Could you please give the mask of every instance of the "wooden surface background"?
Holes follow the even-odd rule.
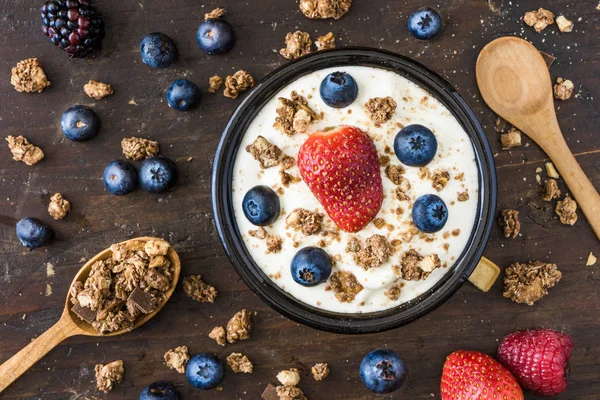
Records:
[[[475,84],[474,65],[479,50],[492,39],[512,33],[530,40],[539,48],[558,57],[550,74],[571,79],[576,86],[576,98],[557,104],[559,119],[568,143],[597,189],[600,185],[600,110],[600,16],[596,0],[555,0],[549,1],[451,0],[437,2],[446,22],[445,30],[432,42],[420,42],[407,35],[407,14],[424,3],[417,0],[356,0],[349,13],[339,21],[312,21],[302,16],[294,0],[207,1],[177,0],[95,1],[96,8],[106,16],[107,34],[102,52],[93,58],[70,60],[41,33],[39,10],[42,2],[0,0],[0,53],[0,130],[2,136],[23,134],[46,152],[46,159],[32,167],[13,161],[4,143],[0,155],[0,363],[11,356],[58,320],[70,281],[83,262],[112,243],[136,236],[155,235],[171,241],[183,259],[183,274],[199,274],[220,290],[216,304],[195,304],[179,290],[154,321],[129,334],[107,339],[73,338],[64,342],[0,396],[6,399],[136,399],[144,386],[160,379],[175,383],[184,399],[256,399],[280,369],[295,367],[302,369],[301,386],[310,399],[371,399],[375,397],[362,386],[357,371],[364,353],[385,345],[405,357],[411,377],[403,391],[379,398],[428,399],[439,398],[440,371],[446,355],[457,349],[474,349],[494,354],[503,335],[521,328],[549,327],[570,333],[575,341],[569,388],[560,399],[598,399],[600,391],[600,265],[584,266],[589,251],[600,255],[600,244],[582,215],[574,227],[562,226],[548,203],[541,201],[535,170],[546,162],[545,155],[527,138],[523,147],[501,152],[492,112],[483,104]],[[533,308],[503,299],[500,280],[487,295],[467,283],[445,305],[411,325],[390,332],[357,337],[328,334],[295,324],[266,307],[239,279],[224,254],[212,220],[209,193],[211,161],[222,129],[238,101],[205,92],[200,109],[182,114],[167,107],[163,91],[173,79],[187,77],[206,90],[208,78],[216,73],[224,76],[242,67],[259,79],[286,61],[277,54],[286,33],[298,29],[321,35],[333,30],[339,45],[359,45],[379,47],[413,57],[448,78],[478,113],[495,152],[499,178],[499,208],[510,207],[521,211],[522,235],[515,239],[504,239],[496,226],[485,254],[504,268],[512,262],[539,259],[557,263],[565,278]],[[177,161],[180,180],[174,192],[154,196],[139,190],[125,197],[111,196],[102,185],[102,171],[109,161],[120,158],[120,140],[132,134],[159,140],[163,154]],[[199,392],[187,383],[184,376],[163,366],[162,355],[167,349],[184,344],[194,353],[211,350],[224,358],[232,351],[246,352],[256,365],[252,375],[226,373],[222,391]],[[196,45],[195,32],[205,12],[224,6],[238,38],[235,48],[226,56],[205,56]],[[73,104],[91,104],[102,120],[100,136],[86,143],[71,143],[60,133],[60,113]],[[138,48],[142,35],[159,30],[173,37],[182,55],[174,67],[156,71],[141,63]],[[207,336],[209,330],[245,307],[258,312],[252,340],[221,348]],[[41,94],[18,94],[9,83],[11,66],[28,57],[38,57],[53,85]],[[49,222],[57,232],[57,242],[45,249],[29,252],[20,245],[13,226],[17,219],[32,216]],[[543,6],[576,22],[574,33],[560,35],[554,25],[539,35],[519,21],[524,12]],[[122,358],[126,367],[125,379],[109,396],[95,392],[93,365]],[[50,195],[61,191],[72,203],[74,211],[63,221],[53,222],[46,211]],[[86,97],[81,88],[89,78],[113,84],[115,95],[96,102]],[[311,364],[328,361],[333,372],[328,380],[318,383],[308,376]],[[54,265],[55,276],[47,276],[47,263]]]

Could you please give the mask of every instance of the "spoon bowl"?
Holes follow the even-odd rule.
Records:
[[[78,335],[102,337],[119,335],[130,331],[144,324],[157,314],[168,301],[176,288],[181,270],[181,265],[179,257],[173,247],[169,247],[166,257],[173,267],[173,274],[171,286],[165,293],[165,299],[152,312],[139,317],[131,327],[104,334],[100,333],[87,322],[79,318],[72,310],[71,295],[69,290],[62,315],[58,322],[16,354],[0,366],[0,393],[51,350],[68,337]],[[85,282],[89,275],[93,264],[97,261],[107,259],[112,256],[112,250],[108,248],[99,253],[92,258],[79,270],[70,286],[71,287],[77,282]],[[124,244],[134,241],[164,240],[158,238],[150,237],[140,237],[119,243]]]
[[[476,73],[477,82],[483,99],[493,111],[534,140],[549,156],[565,181],[596,234],[600,239],[600,196],[575,159],[565,141],[559,126],[554,108],[551,78],[543,58],[537,49],[527,41],[514,37],[503,37],[493,41],[483,48],[477,60]]]

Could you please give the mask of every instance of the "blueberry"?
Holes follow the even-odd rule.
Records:
[[[22,218],[16,225],[16,233],[23,246],[27,247],[33,250],[34,249],[45,246],[50,243],[54,236],[54,231],[41,221],[35,218]]]
[[[408,23],[408,27],[409,33],[418,39],[423,40],[427,40],[431,39],[441,31],[443,23],[439,13],[434,9],[427,7],[421,7],[415,11],[409,16]]]
[[[138,182],[137,172],[134,166],[129,162],[120,160],[116,160],[108,164],[104,171],[103,178],[104,184],[110,193],[117,195],[125,195],[134,190]]]
[[[176,177],[176,167],[174,162],[167,158],[162,156],[155,156],[153,157],[147,158],[142,162],[139,173],[139,180],[142,188],[146,191],[152,193],[159,193],[167,191],[169,189],[174,185]]]
[[[412,212],[412,217],[414,225],[421,231],[427,233],[432,233],[440,231],[446,224],[448,217],[448,210],[446,205],[440,197],[432,194],[427,194],[418,198],[413,205]]]
[[[397,135],[394,140],[394,150],[397,157],[401,162],[409,166],[415,166],[419,167],[424,166],[431,162],[436,155],[438,144],[435,136],[432,131],[421,125],[415,124],[404,127]]]
[[[61,127],[64,134],[67,138],[73,141],[86,141],[96,136],[100,124],[99,119],[94,111],[89,107],[81,105],[76,105],[69,108],[62,114]]]
[[[210,55],[226,53],[234,46],[235,38],[232,26],[226,21],[219,19],[211,19],[204,22],[199,27],[196,36],[199,48]]]
[[[139,397],[139,400],[179,400],[179,396],[174,386],[168,383],[164,382],[156,382],[144,388]]]
[[[365,356],[362,361],[360,367],[360,375],[361,379],[367,388],[374,392],[379,394],[386,393],[390,393],[400,388],[407,378],[408,372],[401,357],[396,353],[390,350],[385,349],[373,350]]]
[[[303,286],[315,286],[322,282],[326,281],[330,276],[332,268],[332,262],[330,256],[323,249],[316,247],[305,247],[296,253],[291,263],[291,273],[295,282]]]
[[[260,185],[254,187],[247,192],[243,199],[242,205],[245,216],[252,224],[259,226],[266,226],[275,222],[280,214],[280,203],[277,195],[270,187]]]
[[[167,36],[162,33],[155,32],[144,36],[140,44],[140,54],[143,62],[153,68],[165,68],[171,65],[177,57],[178,53],[177,49],[173,41]]]
[[[173,82],[168,88],[166,92],[166,98],[169,106],[178,111],[186,111],[194,107],[199,103],[200,97],[200,89],[192,82],[188,80],[182,79]]]
[[[220,361],[215,355],[208,353],[201,353],[191,358],[188,363],[186,369],[186,376],[189,383],[195,387],[203,390],[207,390],[213,388],[219,384],[223,377],[223,367]]]
[[[358,86],[353,77],[345,72],[333,72],[323,79],[320,86],[320,95],[323,101],[329,106],[335,108],[343,108],[349,106],[358,97]]]

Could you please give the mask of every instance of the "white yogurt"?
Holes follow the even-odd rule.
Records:
[[[236,159],[232,186],[234,210],[238,226],[248,250],[256,263],[274,283],[301,302],[321,309],[343,313],[362,313],[379,311],[394,307],[415,298],[428,290],[445,275],[466,246],[475,224],[478,193],[478,170],[471,141],[462,127],[446,107],[425,90],[398,74],[378,68],[353,66],[349,67],[325,69],[301,77],[284,88],[266,104],[251,123],[240,146]],[[285,217],[297,207],[325,214],[324,229],[330,229],[336,226],[304,182],[293,183],[286,189],[281,184],[278,167],[263,169],[244,148],[260,135],[279,147],[286,154],[297,158],[297,152],[310,133],[330,126],[353,125],[368,133],[374,141],[380,156],[386,154],[391,158],[391,164],[401,164],[392,152],[394,137],[400,129],[397,124],[407,125],[416,123],[426,126],[435,133],[438,143],[438,154],[427,167],[432,173],[438,168],[450,172],[450,180],[445,188],[439,193],[433,188],[431,180],[418,179],[419,168],[405,166],[406,172],[403,176],[410,181],[410,205],[420,196],[429,193],[438,194],[445,202],[449,211],[448,221],[441,231],[426,237],[435,239],[430,243],[417,235],[409,242],[396,247],[389,261],[379,267],[365,270],[355,263],[353,254],[345,251],[349,237],[357,237],[363,242],[374,234],[382,234],[390,241],[401,238],[411,225],[411,212],[406,201],[400,202],[394,194],[396,187],[385,175],[383,166],[381,170],[384,192],[384,201],[377,217],[394,226],[392,230],[378,229],[371,223],[354,235],[340,230],[340,241],[331,240],[319,235],[306,236],[286,226]],[[290,262],[298,250],[307,246],[316,246],[325,238],[327,242],[326,251],[337,260],[333,272],[340,269],[352,272],[364,288],[351,303],[343,303],[337,300],[333,291],[325,289],[327,284],[323,283],[315,287],[304,287],[294,282],[290,272]],[[273,225],[265,228],[270,233],[283,237],[282,251],[272,254],[267,253],[265,242],[249,235],[249,231],[257,228],[245,218],[242,208],[242,200],[246,192],[255,185],[264,185],[285,191],[280,197],[282,214]],[[307,133],[288,136],[273,127],[279,97],[289,98],[292,91],[302,94],[316,113],[323,112],[324,118],[311,123]],[[437,269],[424,281],[405,281],[399,298],[393,302],[384,293],[397,279],[391,266],[398,265],[403,252],[412,248],[424,256],[436,253],[445,267]],[[359,87],[358,98],[349,107],[341,109],[330,108],[319,97],[319,85],[327,74],[338,70],[347,72],[354,77]],[[380,127],[373,125],[363,106],[370,98],[391,96],[399,104],[392,119]],[[464,202],[457,201],[457,192],[469,191],[470,199]],[[299,170],[295,165],[288,173],[300,178]],[[405,212],[399,216],[391,211],[401,206]],[[454,178],[461,173],[465,175],[462,180]],[[460,233],[456,236],[450,233],[458,229]],[[294,241],[300,244],[294,248]]]

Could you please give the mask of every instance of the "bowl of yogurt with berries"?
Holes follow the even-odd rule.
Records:
[[[466,280],[480,259],[492,225],[496,200],[496,178],[491,151],[481,127],[469,106],[445,80],[416,62],[396,54],[373,49],[351,48],[316,53],[281,67],[259,83],[235,111],[224,132],[213,164],[212,197],[216,226],[230,260],[244,281],[269,305],[294,320],[324,330],[347,333],[363,333],[393,328],[410,322],[446,301]]]

